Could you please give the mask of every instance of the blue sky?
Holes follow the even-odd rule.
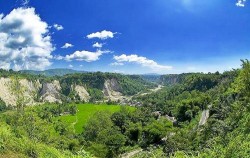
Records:
[[[72,68],[73,69],[91,71],[103,71],[127,73],[158,73],[162,74],[169,73],[196,72],[209,72],[229,70],[240,67],[240,59],[246,59],[250,57],[250,6],[247,1],[244,7],[236,7],[236,0],[155,0],[151,1],[147,0],[107,0],[103,1],[97,0],[76,0],[72,1],[52,0],[32,0],[28,1],[18,0],[0,0],[0,13],[3,13],[0,19],[0,39],[4,44],[0,45],[0,67],[5,69],[12,68],[17,70],[26,69]],[[17,28],[10,28],[14,26]]]

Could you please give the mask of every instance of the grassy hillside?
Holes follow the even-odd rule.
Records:
[[[75,116],[70,115],[60,116],[60,119],[65,122],[69,123],[73,125],[75,130],[76,130],[76,133],[80,133],[83,131],[83,127],[92,116],[98,111],[104,111],[108,113],[108,112],[112,114],[112,113],[117,112],[121,109],[121,106],[115,105],[99,104],[101,105],[89,104],[81,104],[77,105],[77,107],[78,110]],[[128,107],[132,110],[136,108],[130,107]]]

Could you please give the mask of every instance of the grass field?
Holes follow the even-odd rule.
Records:
[[[108,111],[112,113],[116,112],[120,110],[121,106],[117,105],[110,105],[102,104],[98,105],[94,104],[78,104],[77,107],[78,107],[78,111],[76,115],[74,116],[70,115],[60,116],[61,120],[65,122],[67,122],[73,125],[75,129],[76,133],[81,133],[83,130],[83,126],[85,125],[89,118],[93,116],[97,111]],[[135,108],[133,107],[129,107],[131,110]]]

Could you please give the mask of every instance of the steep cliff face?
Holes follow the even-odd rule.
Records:
[[[79,96],[81,101],[89,102],[88,101],[90,100],[90,96],[86,89],[85,88],[85,87],[78,85],[73,86],[72,84],[72,89],[74,89],[74,90],[78,96]]]
[[[44,102],[54,103],[57,102],[62,103],[61,96],[63,95],[59,92],[61,91],[61,87],[59,81],[55,80],[53,82],[49,83],[44,83],[42,84],[42,88],[40,92],[40,100]]]
[[[161,79],[160,77],[161,84],[168,85],[173,85],[181,82],[181,75],[171,74],[167,75],[161,76]]]
[[[20,91],[20,95],[23,95],[24,101],[26,105],[32,105],[36,103],[35,100],[37,93],[41,87],[41,84],[37,81],[33,82],[26,79],[22,79],[18,81],[20,85],[21,86],[17,89],[21,89]],[[0,88],[1,86],[0,94],[0,98],[8,105],[10,105],[15,106],[17,101],[18,96],[17,95],[14,91],[16,91],[13,89],[15,89],[13,85],[14,80],[13,80],[9,78],[0,78]]]
[[[37,103],[36,99],[37,97],[37,95],[42,86],[42,84],[38,81],[40,80],[32,81],[28,81],[27,79],[23,79],[19,81],[21,85],[22,88],[23,86],[23,95],[25,99],[27,105],[33,105]]]
[[[0,98],[8,105],[12,106],[16,106],[17,101],[21,98],[23,99],[23,104],[27,106],[32,105],[40,104],[45,102],[54,103],[62,103],[62,100],[71,98],[67,94],[63,93],[63,91],[59,81],[55,80],[51,82],[42,82],[39,80],[34,80],[22,79],[18,80],[10,78],[6,78],[2,77],[0,80]],[[102,91],[104,96],[106,100],[110,100],[114,101],[123,100],[124,96],[122,93],[122,89],[120,83],[114,77],[110,79],[106,79],[104,83]],[[70,94],[74,93],[76,96],[80,96],[76,99],[87,102],[91,99],[91,96],[83,85],[85,83],[80,83],[78,84],[72,84],[70,88]],[[12,85],[18,83],[16,87]],[[19,89],[23,89],[20,92]]]
[[[11,88],[11,79],[7,78],[0,78],[0,98],[8,105],[16,105],[16,100],[17,100],[15,95],[12,93]]]
[[[107,99],[109,99],[113,101],[116,101],[122,98],[123,96],[121,92],[120,93],[121,89],[121,88],[117,80],[115,79],[109,79],[105,80],[103,91],[104,95]]]

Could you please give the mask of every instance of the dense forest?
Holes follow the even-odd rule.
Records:
[[[6,106],[4,102],[0,99],[0,157],[73,157],[118,157],[132,151],[138,151],[138,153],[131,156],[138,158],[153,157],[249,157],[250,147],[250,133],[249,129],[250,125],[249,112],[250,108],[249,103],[250,93],[250,61],[242,61],[242,68],[238,70],[234,70],[222,73],[217,72],[205,74],[201,73],[192,73],[176,75],[164,75],[160,77],[156,77],[157,82],[164,85],[164,88],[157,91],[143,95],[136,95],[131,99],[142,103],[143,106],[139,106],[132,110],[124,106],[118,112],[97,111],[87,122],[83,127],[82,133],[76,133],[73,126],[68,122],[62,121],[59,117],[63,114],[75,116],[78,111],[77,104],[48,104],[18,109]],[[133,75],[124,76],[119,74],[101,73],[70,74],[62,77],[57,76],[52,79],[57,78],[63,86],[62,90],[65,95],[69,95],[66,89],[73,83],[82,84],[93,89],[101,90],[105,79],[112,77],[117,79],[124,94],[132,95],[155,86],[139,76]],[[43,76],[31,76],[8,71],[1,71],[1,77],[20,75],[32,79],[31,77],[49,79]],[[207,111],[210,117],[203,119],[203,113]]]

